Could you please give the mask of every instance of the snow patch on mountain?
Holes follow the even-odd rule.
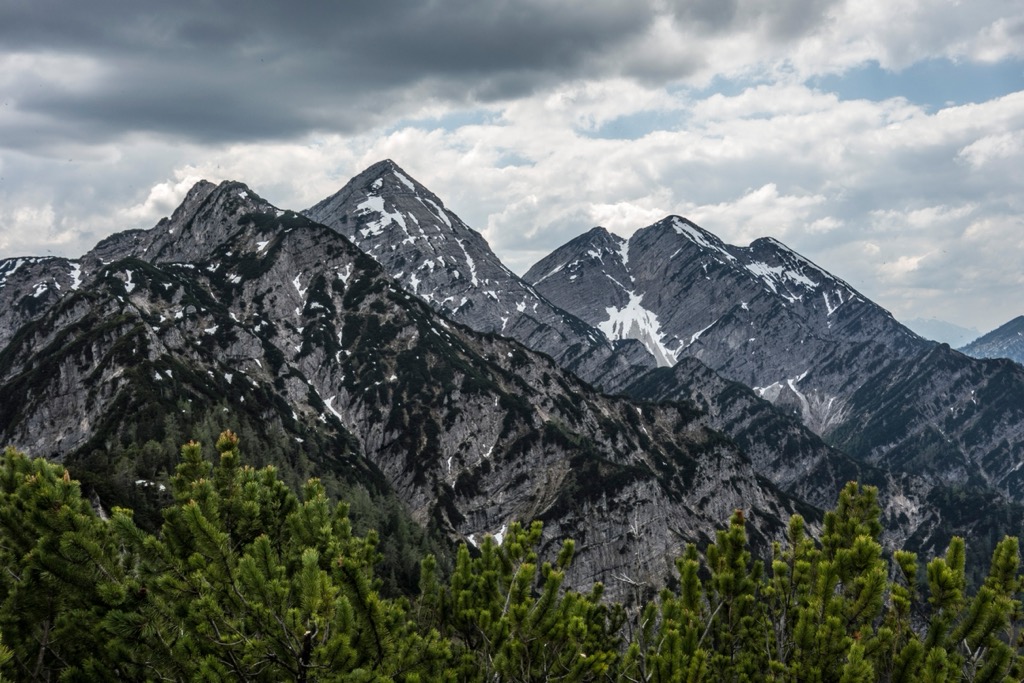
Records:
[[[465,257],[467,266],[470,272],[471,281],[474,286],[478,286],[479,284],[476,271],[475,263],[469,254],[467,249],[463,240],[456,240],[462,250]]]
[[[72,280],[71,287],[74,291],[80,288],[82,280],[82,273],[81,264],[77,263],[73,263],[70,273],[70,276]]]
[[[405,185],[410,191],[415,192],[416,188],[411,179],[410,179],[397,169],[393,169],[393,172],[397,179]]]
[[[375,213],[379,214],[380,218],[369,222],[359,229],[359,233],[365,238],[381,235],[385,228],[392,223],[398,224],[407,233],[407,227],[403,214],[396,212],[389,212],[382,197],[370,195],[357,206],[356,216],[360,216]]]
[[[827,311],[827,315],[831,316],[841,305],[845,303],[842,290],[836,290],[834,294],[839,302],[834,304],[829,299],[828,292],[823,292],[823,296]]]
[[[23,264],[27,262],[32,262],[28,259],[23,259],[19,258],[8,262],[4,264],[6,266],[4,276],[4,281],[9,276],[14,274]],[[13,266],[7,265],[13,262]]]
[[[801,272],[781,266],[773,266],[760,262],[753,262],[746,265],[746,269],[760,279],[771,288],[772,292],[778,294],[780,287],[785,288],[788,282],[805,287],[809,289],[814,289],[818,287],[818,283],[812,280]],[[787,299],[791,300],[799,297],[783,294]]]
[[[721,319],[716,319],[715,321],[698,331],[692,335],[689,341],[685,346],[681,345],[680,350],[686,346],[692,345],[694,343],[699,339],[701,335],[715,325]]]
[[[428,209],[432,209],[436,216],[451,229],[453,227],[443,208],[428,198],[417,197],[422,204]]]
[[[339,412],[333,405],[336,395],[332,395],[323,401],[325,406],[339,421],[343,421],[343,416]]]
[[[596,326],[610,339],[635,339],[641,341],[654,357],[660,367],[667,367],[676,364],[676,355],[667,348],[658,315],[643,307],[641,301],[642,297],[629,291],[630,300],[623,308],[609,307],[605,308],[608,318]]]
[[[538,285],[546,279],[554,275],[563,270],[566,265],[564,263],[557,266],[533,284]]]
[[[293,280],[292,283],[299,295],[304,301],[306,292],[309,288],[302,288],[300,278],[301,274],[297,274]]]
[[[815,390],[805,390],[797,386],[811,371],[806,370],[795,377],[782,380],[763,387],[752,387],[753,391],[761,398],[775,404],[788,403],[799,408],[801,418],[812,430],[823,433],[830,428],[842,423],[847,418],[847,408],[846,401],[836,396]]]
[[[679,217],[672,217],[672,226],[678,234],[685,236],[698,245],[707,250],[717,252],[723,256],[729,261],[734,261],[737,259],[721,245],[713,242],[710,235],[699,229],[689,224]]]
[[[336,268],[336,274],[338,278],[344,283],[342,284],[347,284],[350,277],[351,277],[353,270],[353,265],[349,263],[345,265],[345,267],[343,271],[340,266]]]

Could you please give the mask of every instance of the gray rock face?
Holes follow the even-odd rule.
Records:
[[[1024,316],[1018,316],[1007,323],[964,346],[959,350],[964,354],[976,358],[1006,358],[1024,365]]]
[[[477,330],[516,339],[531,348],[546,353],[585,380],[615,387],[636,374],[635,366],[651,367],[654,363],[641,345],[621,345],[618,350],[600,331],[555,306],[501,263],[482,236],[445,207],[441,200],[388,159],[371,166],[335,194],[302,213],[344,235],[379,262],[405,288],[427,301],[434,309]]]
[[[755,470],[786,492],[822,509],[832,508],[842,486],[850,480],[879,488],[879,502],[883,510],[884,541],[888,547],[918,550],[927,547],[940,550],[946,546],[950,534],[969,535],[987,524],[991,508],[978,515],[962,515],[955,524],[938,524],[938,511],[929,499],[949,495],[948,485],[908,471],[888,469],[885,463],[874,464],[855,459],[828,445],[797,417],[778,410],[745,385],[724,379],[695,359],[685,358],[671,368],[660,368],[643,375],[625,390],[626,395],[643,400],[692,402],[704,413],[710,426],[729,435],[750,459]]]
[[[69,290],[74,290],[81,286],[83,274],[80,262],[56,257],[23,257],[0,260],[0,349],[7,345],[23,324],[40,316]]]
[[[477,544],[487,532],[499,536],[510,521],[544,519],[547,541],[557,545],[566,535],[576,538],[579,558],[571,578],[578,587],[602,579],[613,598],[663,586],[685,541],[705,541],[736,507],[746,510],[755,544],[765,549],[797,504],[753,471],[749,459],[686,404],[642,405],[600,394],[548,358],[511,340],[475,332],[441,316],[386,275],[380,266],[339,234],[300,215],[275,209],[239,183],[199,184],[172,217],[149,231],[109,240],[89,256],[96,265],[88,278],[20,328],[0,355],[0,393],[14,399],[0,404],[0,441],[59,460],[106,447],[144,429],[157,441],[165,438],[160,421],[140,419],[168,406],[175,411],[184,397],[223,405],[226,422],[244,413],[281,432],[331,477],[380,475],[408,505],[415,519]],[[319,452],[303,444],[318,439]]]
[[[681,218],[673,216],[635,233],[629,242],[598,228],[557,250],[536,265],[524,277],[542,294],[613,338],[639,338],[659,360],[659,365],[670,366],[685,357],[695,358],[729,379],[754,387],[774,403],[797,408],[805,422],[820,434],[842,421],[847,391],[843,389],[862,367],[914,355],[928,345],[850,287],[772,239],[761,239],[745,249],[726,245],[710,233]]]
[[[906,473],[929,483],[914,495],[926,496],[930,486],[971,482],[999,500],[1024,503],[1024,487],[1007,486],[1024,467],[1024,415],[1024,382],[1014,369],[973,361],[918,337],[847,284],[772,239],[761,239],[744,248],[727,245],[710,233],[679,217],[670,217],[636,233],[627,241],[598,228],[565,245],[534,266],[524,277],[547,298],[613,337],[638,338],[667,365],[688,358],[698,359],[723,376],[753,388],[757,395],[800,416],[806,425],[849,454],[892,471]],[[694,397],[693,382],[678,372],[676,395]],[[766,463],[767,471],[779,472],[780,462]],[[634,396],[648,396],[634,387]],[[663,388],[654,395],[674,393]]]

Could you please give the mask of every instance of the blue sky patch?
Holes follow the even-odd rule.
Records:
[[[598,139],[633,140],[639,139],[652,132],[664,130],[674,130],[678,128],[684,119],[679,110],[649,110],[638,112],[613,119],[592,130],[581,129],[577,131],[583,137]]]
[[[934,111],[945,107],[986,101],[1024,89],[1024,62],[1008,60],[993,64],[954,62],[944,59],[934,59],[917,63],[899,71],[885,70],[875,60],[841,75],[832,75],[813,78],[807,83],[812,87],[823,91],[836,93],[842,100],[864,99],[878,101],[901,96],[913,103]]]

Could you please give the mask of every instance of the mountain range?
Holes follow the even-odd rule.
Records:
[[[945,321],[933,318],[915,318],[901,321],[910,329],[922,337],[942,343],[946,343],[955,348],[959,348],[977,337],[982,333],[977,329],[964,327]]]
[[[745,509],[755,546],[765,552],[790,513],[800,510],[814,525],[848,479],[880,486],[889,543],[940,550],[953,532],[984,538],[1024,528],[1024,367],[1006,360],[977,360],[917,336],[847,284],[771,238],[735,248],[684,218],[671,216],[624,239],[598,227],[570,242],[518,277],[501,263],[483,238],[392,161],[382,161],[356,176],[342,190],[300,213],[276,208],[241,183],[198,183],[173,214],[150,229],[114,234],[80,259],[25,258],[0,261],[0,442],[63,462],[94,489],[100,506],[128,496],[158,498],[181,441],[231,426],[253,445],[258,462],[276,462],[297,482],[312,474],[334,483],[334,492],[359,489],[400,500],[410,517],[439,536],[477,543],[487,532],[499,538],[512,520],[543,519],[549,544],[573,536],[580,548],[572,583],[603,580],[616,598],[652,590],[672,576],[672,560],[687,542],[704,542],[733,509]]]

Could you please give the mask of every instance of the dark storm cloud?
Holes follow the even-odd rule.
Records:
[[[705,31],[715,33],[762,28],[770,38],[779,41],[791,40],[811,31],[825,19],[829,6],[839,4],[838,0],[774,0],[769,2],[762,0],[676,0],[673,4],[673,12],[677,21],[684,25],[691,24]]]
[[[15,2],[0,11],[0,42],[8,53],[82,58],[95,68],[84,85],[54,80],[44,86],[24,84],[9,95],[18,113],[29,118],[36,134],[19,139],[22,146],[34,139],[107,139],[129,132],[156,132],[203,142],[285,138],[313,129],[350,132],[377,122],[377,115],[401,113],[401,103],[421,104],[425,97],[458,102],[487,101],[519,96],[561,78],[585,75],[598,62],[593,57],[614,50],[647,29],[655,15],[639,3],[577,2],[484,2],[461,0],[305,3],[300,11],[277,1],[235,3],[177,2],[98,2]],[[8,140],[18,126],[8,123]]]

